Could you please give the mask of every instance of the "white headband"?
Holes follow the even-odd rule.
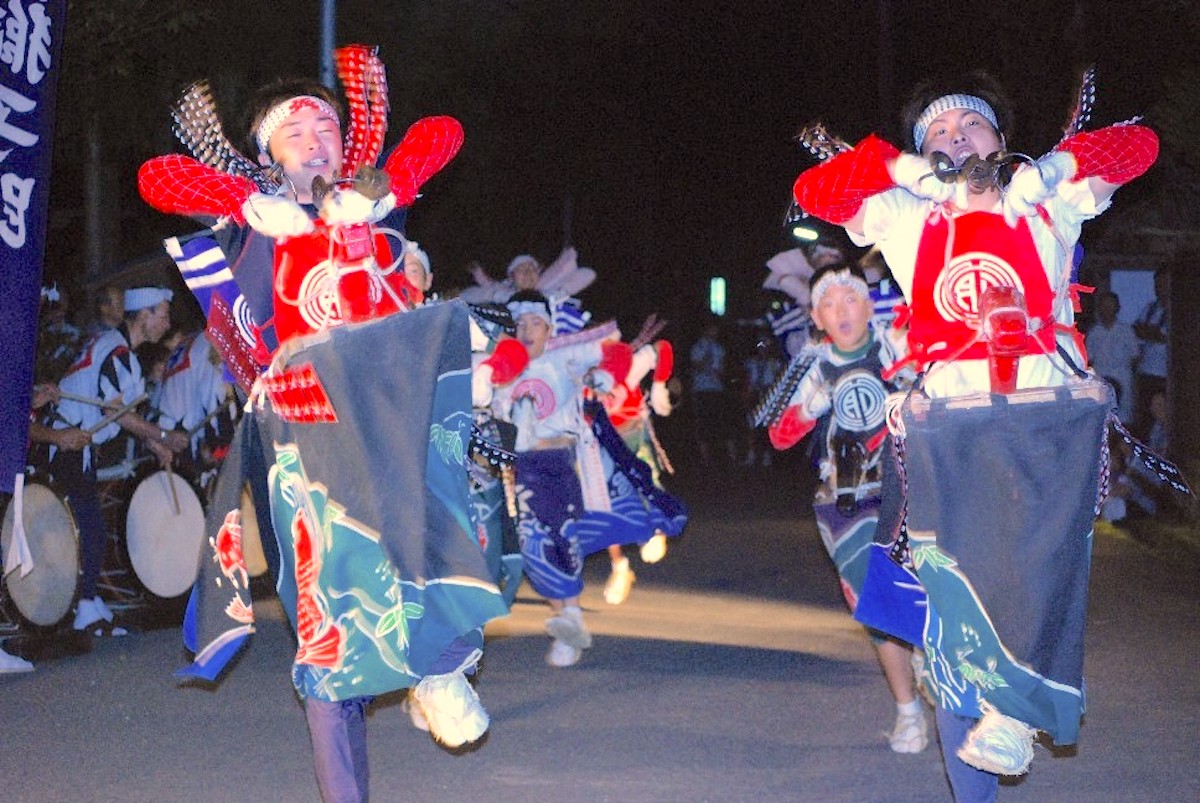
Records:
[[[553,325],[552,317],[546,304],[536,301],[519,301],[515,302],[510,302],[507,306],[514,321],[517,322],[523,315],[530,314],[534,314],[546,321],[548,325]]]
[[[934,119],[945,112],[955,109],[967,109],[978,113],[987,119],[998,132],[999,128],[995,112],[987,102],[976,96],[965,94],[949,94],[936,99],[925,108],[918,118],[913,129],[914,146],[919,151],[922,147],[924,139],[930,125]]]
[[[869,287],[865,281],[851,272],[849,268],[837,270],[832,270],[824,274],[811,289],[810,295],[812,308],[817,308],[824,294],[833,286],[843,286],[856,290],[865,298],[869,298]]]
[[[124,291],[124,311],[129,312],[156,306],[163,301],[170,301],[173,296],[173,291],[164,288],[150,287],[141,287]]]
[[[526,254],[522,254],[512,259],[506,269],[506,275],[511,277],[515,269],[520,265],[527,262],[532,263],[540,273],[543,269],[540,262],[532,256]]]
[[[339,117],[336,111],[328,102],[321,98],[303,94],[284,101],[274,107],[265,115],[256,132],[256,140],[261,152],[269,154],[268,146],[270,138],[288,117],[304,108],[313,108],[325,113],[338,122]]]

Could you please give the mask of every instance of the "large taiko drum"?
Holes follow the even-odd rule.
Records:
[[[79,534],[73,513],[62,497],[49,485],[39,481],[25,483],[20,505],[25,536],[33,562],[33,569],[23,576],[20,567],[4,577],[8,598],[20,617],[32,625],[49,628],[55,626],[69,614],[76,598],[80,563]],[[8,557],[13,544],[18,503],[14,497],[4,514],[1,539],[3,556]]]
[[[144,477],[137,485],[129,501],[126,517],[126,547],[132,568],[137,578],[150,593],[165,599],[179,597],[190,590],[198,574],[198,565],[205,536],[205,512],[199,495],[190,482],[178,474],[158,469]]]

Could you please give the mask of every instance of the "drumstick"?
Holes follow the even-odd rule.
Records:
[[[211,412],[199,423],[187,432],[189,439],[202,431],[210,421],[226,410],[226,404],[223,403]]]
[[[142,394],[133,401],[118,408],[110,412],[103,417],[101,421],[84,431],[93,436],[101,429],[135,408],[149,397],[147,394]]]
[[[105,407],[111,403],[102,399],[84,396],[79,395],[62,391],[59,391],[59,398],[100,407]]]
[[[174,482],[174,473],[170,465],[168,465],[165,470],[166,470],[169,488],[172,498],[173,508],[175,516],[179,516],[181,511],[180,510],[179,501]]]

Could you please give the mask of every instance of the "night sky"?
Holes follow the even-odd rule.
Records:
[[[1195,65],[1197,14],[1191,2],[861,2],[597,2],[593,0],[389,2],[338,2],[336,43],[377,43],[388,69],[392,106],[389,146],[421,115],[450,114],[463,121],[467,141],[458,159],[430,182],[410,213],[409,231],[432,255],[437,287],[465,284],[467,262],[478,259],[498,278],[512,256],[528,251],[549,263],[564,243],[566,219],[582,263],[596,268],[600,278],[582,297],[599,320],[617,314],[628,331],[655,310],[673,322],[674,338],[689,340],[701,315],[709,275],[730,277],[734,315],[759,315],[768,297],[758,290],[767,257],[791,245],[781,225],[794,177],[813,162],[790,140],[805,124],[819,120],[852,142],[874,130],[899,143],[897,113],[913,84],[932,73],[986,68],[1010,91],[1019,121],[1010,145],[1036,156],[1053,146],[1071,109],[1083,66],[1098,64],[1100,95],[1094,125],[1154,111],[1166,77]],[[192,229],[189,222],[152,213],[136,198],[136,166],[154,154],[181,150],[170,136],[168,107],[179,88],[198,77],[211,78],[230,132],[243,130],[240,106],[250,88],[276,75],[318,75],[317,1],[252,4],[226,1],[211,4],[214,20],[196,32],[144,37],[124,51],[133,69],[105,77],[100,132],[113,197],[107,273],[126,260],[155,251],[160,237]],[[69,16],[60,105],[48,273],[74,277],[85,269],[78,240],[82,227],[80,166],[85,147],[72,98],[97,91],[93,77],[72,69],[72,37],[80,21]],[[1154,173],[1122,195],[1153,191]]]

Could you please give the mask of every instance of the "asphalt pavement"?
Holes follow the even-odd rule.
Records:
[[[397,695],[378,699],[368,720],[373,801],[829,801],[950,801],[936,745],[915,756],[892,754],[885,740],[895,712],[866,636],[850,618],[807,508],[812,486],[798,457],[768,468],[704,467],[682,459],[672,487],[693,506],[693,522],[658,565],[643,565],[631,550],[637,581],[626,604],[610,607],[600,595],[608,564],[602,555],[589,560],[583,606],[596,643],[576,667],[555,670],[545,664],[544,607],[525,586],[510,617],[492,623],[477,688],[492,718],[491,732],[477,749],[452,754],[412,727]],[[125,637],[93,641],[87,651],[54,650],[23,635],[9,647],[41,652],[35,673],[0,676],[0,802],[317,801],[303,714],[289,679],[292,638],[276,601],[257,601],[258,633],[220,685],[181,685],[171,673],[186,662],[174,610],[137,608],[121,612],[136,631]],[[1133,534],[1107,531],[1096,536],[1086,668],[1089,709],[1077,748],[1056,753],[1039,746],[1030,774],[1000,788],[1003,802],[1200,801],[1200,691],[1194,659],[1200,635],[1200,589],[1194,557],[1179,559]]]

